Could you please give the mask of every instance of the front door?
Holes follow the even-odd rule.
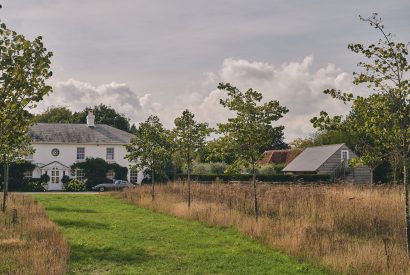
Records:
[[[51,169],[51,171],[50,180],[48,188],[50,190],[61,190],[61,176],[62,172],[56,167],[55,167]]]

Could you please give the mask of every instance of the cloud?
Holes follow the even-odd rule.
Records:
[[[173,99],[168,99],[155,98],[153,94],[147,93],[140,95],[129,88],[126,84],[113,82],[96,86],[83,82],[71,79],[61,82],[57,82],[54,86],[54,91],[39,107],[44,109],[48,106],[67,106],[76,111],[101,103],[112,106],[118,111],[128,116],[133,122],[138,123],[144,120],[151,114],[158,115],[166,127],[172,127],[174,119],[181,114],[183,110],[190,109],[196,116],[199,121],[207,122],[214,127],[219,122],[224,122],[232,113],[221,106],[219,102],[225,93],[216,89],[217,82],[228,82],[244,91],[250,87],[263,93],[264,101],[277,100],[291,111],[275,124],[285,126],[285,135],[288,142],[298,137],[305,137],[314,131],[309,120],[323,109],[332,114],[347,114],[349,107],[323,94],[322,91],[329,88],[352,90],[352,77],[333,64],[313,70],[314,62],[314,57],[310,55],[299,61],[295,61],[278,65],[241,59],[228,58],[223,61],[219,69],[205,74],[204,81],[198,85],[199,90],[181,92],[175,91]]]

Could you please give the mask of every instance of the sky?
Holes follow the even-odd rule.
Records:
[[[346,49],[349,43],[375,43],[380,35],[359,19],[358,15],[368,16],[377,11],[382,17],[387,31],[393,33],[398,41],[410,42],[410,1],[381,1],[279,0],[132,0],[3,0],[0,18],[7,26],[31,39],[41,35],[48,50],[53,52],[52,64],[53,76],[50,81],[54,92],[45,98],[36,111],[41,112],[52,106],[66,106],[75,111],[103,103],[111,106],[128,117],[136,124],[143,121],[151,114],[158,115],[166,127],[172,127],[174,119],[188,108],[194,113],[198,121],[207,122],[212,126],[225,121],[231,114],[220,105],[218,100],[226,95],[216,88],[219,82],[228,82],[244,91],[250,87],[261,92],[265,100],[279,100],[281,104],[289,108],[290,112],[274,124],[285,126],[285,137],[287,141],[307,137],[314,132],[309,120],[323,110],[333,114],[346,114],[350,108],[322,93],[324,89],[333,88],[364,94],[365,90],[352,84],[352,72],[359,70],[356,65],[362,58]]]

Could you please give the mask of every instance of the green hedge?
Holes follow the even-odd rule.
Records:
[[[314,174],[296,175],[272,174],[274,175],[256,175],[256,179],[259,181],[268,182],[295,182],[302,181],[307,182],[330,181],[330,175],[318,175]],[[225,181],[223,182],[232,181],[249,181],[252,179],[252,175],[248,174],[192,174],[191,177],[192,180],[201,181]],[[179,179],[186,179],[187,175],[179,175]]]

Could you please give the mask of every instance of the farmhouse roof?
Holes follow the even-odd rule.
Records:
[[[270,163],[279,164],[286,163],[289,161],[291,150],[289,149],[284,149],[282,150],[268,150],[264,152],[263,157],[258,163],[262,165],[268,164]]]
[[[128,144],[134,136],[129,133],[104,124],[97,124],[93,127],[88,127],[87,124],[77,124],[43,123],[39,123],[32,126],[29,133],[33,143],[62,143],[95,144]]]
[[[336,152],[345,144],[335,144],[333,145],[329,145],[310,147],[307,148],[301,153],[282,170],[284,172],[314,172]]]

